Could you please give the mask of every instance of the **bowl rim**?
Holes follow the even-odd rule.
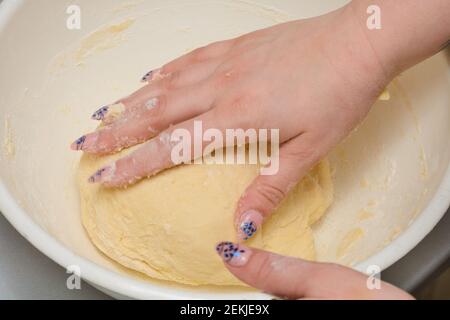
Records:
[[[0,211],[19,233],[37,249],[64,268],[75,265],[80,267],[82,278],[104,292],[115,296],[120,295],[131,298],[144,299],[269,299],[273,297],[265,293],[250,292],[238,293],[204,292],[175,288],[170,288],[160,284],[154,284],[138,280],[103,267],[73,252],[59,241],[48,233],[21,208],[2,181],[0,181]],[[394,240],[378,252],[356,265],[354,269],[364,272],[371,266],[376,265],[382,270],[388,267],[404,256],[411,250],[433,229],[448,210],[450,203],[450,163],[434,195],[428,204],[407,228]],[[23,6],[24,0],[4,1],[0,3],[0,33],[18,9]]]

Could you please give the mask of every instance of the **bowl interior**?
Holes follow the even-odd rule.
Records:
[[[88,117],[98,107],[126,95],[140,87],[139,79],[147,71],[199,46],[292,19],[314,16],[340,6],[347,1],[268,1],[247,2],[238,0],[226,1],[145,1],[127,2],[111,0],[78,1],[82,17],[80,30],[71,30],[66,27],[68,1],[26,1],[0,31],[0,71],[0,178],[15,200],[33,221],[75,254],[122,275],[120,282],[135,279],[145,288],[168,288],[211,294],[224,291],[211,288],[188,288],[150,280],[126,271],[99,253],[90,242],[81,224],[77,190],[74,177],[79,155],[69,151],[68,145],[74,138],[96,126]],[[449,62],[447,53],[443,52],[399,76],[389,87],[391,100],[377,102],[365,122],[330,154],[337,199],[326,215],[314,228],[318,258],[322,261],[334,261],[354,266],[377,253],[384,252],[377,263],[384,268],[402,256],[389,244],[407,229],[428,205],[437,191],[449,166],[450,150],[450,97]],[[416,238],[420,240],[426,232],[419,229]],[[437,224],[439,216],[429,217]],[[223,289],[233,293],[237,289]]]

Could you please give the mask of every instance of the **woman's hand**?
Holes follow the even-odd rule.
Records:
[[[411,295],[387,283],[380,281],[380,287],[370,289],[368,276],[345,267],[334,264],[309,262],[304,260],[287,257],[229,242],[224,242],[217,245],[216,250],[231,273],[245,283],[264,292],[280,297],[290,299],[381,299],[385,300],[396,299],[414,299]]]
[[[176,165],[171,158],[170,134],[177,128],[185,128],[192,133],[194,121],[201,121],[204,129],[215,128],[223,132],[227,129],[280,129],[279,171],[274,175],[262,175],[256,178],[239,201],[236,212],[236,223],[241,240],[251,236],[304,174],[363,119],[392,76],[383,68],[349,7],[339,10],[320,17],[286,23],[251,33],[235,39],[219,42],[196,50],[146,75],[143,80],[149,83],[130,96],[94,113],[93,118],[104,121],[106,126],[77,140],[71,148],[93,154],[107,154],[149,140],[133,153],[94,173],[90,181],[112,187],[124,186]]]

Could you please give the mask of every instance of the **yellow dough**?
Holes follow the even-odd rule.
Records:
[[[111,156],[99,158],[86,155],[82,157],[79,168],[78,179],[81,198],[82,221],[93,243],[106,255],[120,264],[154,278],[192,285],[244,285],[228,272],[215,252],[215,244],[220,241],[236,239],[234,224],[234,215],[236,203],[247,186],[257,175],[259,171],[257,165],[185,165],[168,170],[126,189],[110,189],[87,183],[88,177],[100,167],[130,151],[130,150]],[[288,197],[274,214],[247,244],[282,254],[313,260],[315,256],[314,239],[310,226],[320,218],[332,202],[333,190],[328,161],[324,160],[316,166],[290,193]]]

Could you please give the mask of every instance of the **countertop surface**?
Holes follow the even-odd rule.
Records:
[[[48,258],[35,248],[13,228],[5,218],[0,213],[0,299],[111,299],[96,289],[84,282],[82,282],[80,290],[68,290],[66,284],[67,279],[70,275],[61,267]]]
[[[17,232],[1,214],[0,217],[0,299],[111,299],[83,281],[80,290],[67,290],[66,282],[69,275],[59,266],[36,249]],[[382,273],[382,279],[392,283],[411,292],[420,287],[425,281],[438,273],[444,268],[449,266],[450,250],[450,214],[447,213],[435,229],[412,251],[402,259]]]

